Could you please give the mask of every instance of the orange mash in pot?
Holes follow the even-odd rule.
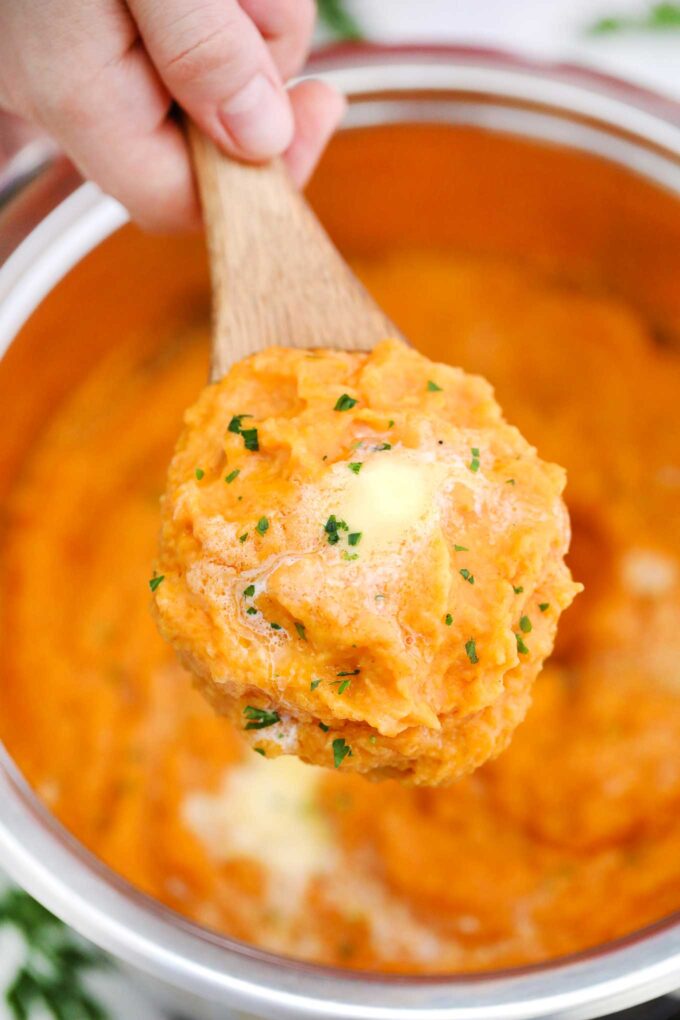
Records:
[[[198,922],[254,944],[304,959],[357,968],[424,973],[484,970],[539,961],[623,935],[680,908],[680,474],[677,433],[680,357],[658,343],[650,325],[621,299],[555,282],[536,269],[489,259],[405,251],[356,266],[373,292],[424,353],[489,377],[506,412],[544,459],[566,465],[573,536],[569,564],[586,588],[560,620],[556,648],[534,685],[533,704],[504,754],[448,788],[427,789],[393,781],[370,783],[345,768],[315,768],[286,755],[270,762],[251,750],[268,729],[244,732],[242,710],[230,722],[207,706],[158,632],[149,609],[149,566],[156,550],[159,498],[183,411],[207,378],[207,329],[185,324],[174,337],[125,336],[49,416],[6,506],[2,571],[3,681],[0,687],[0,735],[41,798],[84,844],[141,889]],[[258,570],[260,549],[277,535],[276,504],[253,499],[244,439],[232,432],[226,465],[203,461],[203,447],[188,454],[181,478],[192,499],[208,500],[211,485],[241,507],[251,537],[242,545]],[[552,625],[537,584],[507,571],[500,580],[515,624],[525,612],[534,628],[524,638],[532,654],[539,627]],[[454,565],[448,594],[483,597],[484,558],[471,541],[451,539],[471,552],[449,554]],[[324,684],[309,692],[310,715],[332,724],[361,688]],[[249,599],[238,598],[287,630],[281,648],[312,654],[294,627],[303,607],[276,618],[270,595]],[[445,408],[450,371],[436,367],[441,392],[425,389],[432,368],[413,382],[418,403]],[[323,448],[339,465],[392,453]],[[454,629],[437,618],[431,631],[444,650]],[[353,365],[341,393],[360,396]],[[334,413],[343,429],[354,430],[352,410]],[[229,412],[267,416],[241,400]],[[252,535],[261,516],[272,515],[268,532]],[[316,541],[323,542],[325,518],[315,513]],[[359,569],[340,555],[332,570]],[[474,573],[474,587],[459,574],[460,567]],[[223,481],[238,465],[244,477]]]
[[[452,781],[503,750],[528,707],[530,686],[552,646],[558,618],[577,590],[563,561],[569,542],[568,516],[561,498],[565,472],[540,460],[516,429],[506,423],[486,381],[430,360],[400,342],[386,339],[369,354],[269,349],[234,365],[223,380],[206,388],[186,416],[186,425],[169,472],[157,576],[151,581],[160,627],[214,704],[267,757],[292,752],[308,762],[431,786]]]

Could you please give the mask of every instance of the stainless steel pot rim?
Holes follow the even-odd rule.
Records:
[[[663,994],[680,985],[680,924],[669,921],[591,953],[517,971],[456,978],[395,978],[344,972],[283,959],[208,933],[136,891],[85,850],[45,810],[0,747],[0,860],[13,876],[43,903],[87,936],[127,962],[199,996],[249,1011],[265,1010],[268,1017],[364,1018],[368,1020],[495,1020],[514,1020],[540,1016],[588,1018]],[[473,63],[453,64],[445,53],[438,64],[429,54],[423,63],[411,56],[405,63],[373,57],[366,63],[327,72],[350,96],[450,89],[549,105],[558,115],[580,113],[663,148],[664,183],[680,193],[680,127],[655,114],[579,85],[533,76],[528,72]],[[65,200],[25,239],[0,269],[0,356],[44,296],[83,256],[128,219],[121,206],[86,183]],[[646,168],[652,178],[659,180],[654,168]]]

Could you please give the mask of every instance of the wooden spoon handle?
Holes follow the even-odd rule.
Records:
[[[303,197],[298,193],[280,160],[263,166],[246,165],[226,157],[194,124],[189,124],[189,135],[203,210],[213,287],[213,349],[211,378],[219,379],[233,362],[269,345],[316,348],[329,347],[350,350],[370,349],[378,340],[399,332],[370,297],[343,260]]]

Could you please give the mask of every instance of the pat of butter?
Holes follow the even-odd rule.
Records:
[[[216,859],[223,860],[243,856],[257,860],[273,877],[286,883],[286,888],[303,885],[314,875],[328,871],[335,862],[333,841],[327,822],[313,806],[318,783],[324,778],[325,770],[307,765],[292,757],[282,757],[269,761],[251,752],[243,763],[227,771],[220,789],[214,793],[195,791],[183,803],[183,820]]]
[[[436,514],[435,491],[441,484],[447,468],[429,455],[413,451],[396,449],[372,454],[364,461],[358,474],[349,472],[346,465],[338,465],[334,473],[334,482],[340,481],[333,494],[335,501],[329,510],[347,523],[350,532],[360,532],[362,537],[356,551],[363,555],[397,548],[414,530],[422,528]]]

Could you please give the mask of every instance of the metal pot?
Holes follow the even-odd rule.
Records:
[[[335,49],[316,60],[317,68],[348,92],[351,111],[319,172],[310,194],[342,249],[364,251],[383,250],[403,239],[543,260],[555,274],[577,278],[585,271],[654,315],[662,339],[673,344],[680,335],[680,118],[679,108],[620,83],[572,69],[529,66],[498,54],[464,49]],[[50,816],[4,751],[0,752],[0,861],[21,884],[60,917],[152,982],[158,995],[197,1018],[234,1016],[397,1020],[483,1020],[540,1017],[589,1018],[654,998],[680,986],[680,917],[676,915],[620,941],[543,965],[463,977],[412,978],[351,973],[291,961],[203,930],[138,892],[92,856]],[[135,274],[143,264],[153,285],[142,289],[140,309],[160,300],[169,307],[188,279],[205,279],[196,240],[148,240],[127,225],[124,209],[89,184],[81,185],[70,167],[36,142],[0,181],[13,196],[0,214],[0,345],[0,398],[7,423],[13,421],[11,374],[13,356],[38,354],[41,336],[51,335],[35,380],[35,399],[24,406],[20,427],[4,430],[0,463],[0,495],[48,404],[75,378],[76,367],[60,355],[60,336],[90,320],[98,323],[88,356],[115,342],[116,331],[124,327],[96,260],[104,250],[119,285],[140,286]],[[493,158],[455,169],[450,159],[460,133],[473,129]],[[482,219],[466,215],[466,188],[473,188],[489,213]],[[612,209],[607,230],[600,226],[602,202]],[[522,138],[524,164],[509,156]],[[188,272],[175,272],[183,257]],[[641,192],[657,197],[638,203]]]

